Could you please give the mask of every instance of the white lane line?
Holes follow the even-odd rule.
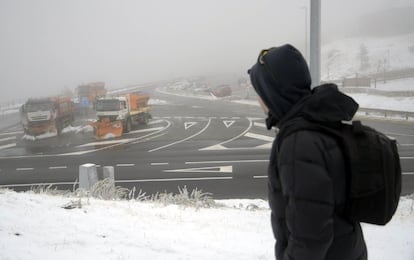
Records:
[[[201,177],[197,178],[169,178],[151,179],[131,180],[117,180],[114,182],[119,183],[132,183],[139,182],[137,183],[144,182],[160,182],[179,181],[194,181],[213,180],[229,180],[233,178],[231,177]]]
[[[405,160],[409,160],[414,159],[414,157],[400,157],[400,159]]]
[[[414,175],[414,172],[402,172],[402,175]],[[268,176],[253,176],[253,178],[268,178]]]
[[[249,125],[246,129],[245,131],[238,135],[230,139],[215,145],[199,149],[199,151],[208,150],[219,150],[228,149],[222,145],[233,141],[245,135],[251,128],[253,123],[251,119],[249,117]]]
[[[139,133],[151,132],[152,131],[157,131],[164,128],[165,127],[156,127],[155,128],[141,129],[128,132],[130,133],[125,133],[122,135],[127,135]]]
[[[1,142],[11,140],[15,140],[16,138],[16,136],[12,136],[14,137],[1,138],[0,141]]]
[[[148,122],[148,126],[149,125],[157,124],[163,122],[163,120],[159,119],[155,120],[150,120],[152,121]]]
[[[96,149],[89,150],[83,151],[66,153],[51,155],[44,155],[20,156],[6,157],[9,158],[15,158],[13,159],[20,158],[28,158],[47,157],[68,156],[74,156],[86,154],[94,152],[106,150],[119,145],[123,144],[124,142],[120,143],[118,142],[111,145]],[[167,126],[159,130],[137,138],[127,139],[130,140],[136,140],[130,143],[132,144],[136,144],[140,142],[150,140],[157,137],[158,137],[164,134],[162,134],[155,136],[154,135],[166,129],[171,126],[171,122],[167,120]]]
[[[164,163],[151,163],[152,166],[158,166],[163,165],[167,165],[170,163],[166,162],[162,162]]]
[[[17,171],[29,171],[34,170],[34,168],[16,168]]]
[[[58,169],[67,169],[67,166],[53,166],[51,167],[47,168],[51,170]]]
[[[130,180],[116,180],[115,183],[133,183],[152,182],[159,182],[180,181],[194,181],[215,180],[230,180],[233,178],[231,177],[200,177],[198,178],[172,178],[152,179]],[[80,183],[78,182],[57,182],[53,183],[40,183],[18,184],[12,184],[0,185],[0,188],[7,187],[28,187],[40,185],[75,185]]]
[[[135,166],[135,164],[116,164],[117,167],[131,167]]]
[[[167,133],[160,133],[162,134],[152,136],[144,139],[141,139],[137,141],[130,143],[132,144],[136,144],[144,142],[157,138],[166,134]]]
[[[268,178],[268,176],[253,176],[254,179],[261,179]]]
[[[24,132],[22,131],[16,131],[14,132],[0,133],[0,136],[5,136],[10,135],[21,134]]]
[[[94,142],[83,144],[76,147],[82,148],[81,147],[95,146],[104,145],[119,144],[129,142],[136,139],[121,139],[117,140],[110,140],[106,141]]]
[[[11,143],[13,144],[9,144],[0,146],[0,150],[9,148],[17,146],[16,145],[16,143]]]
[[[267,128],[266,124],[264,123],[254,122],[254,126],[262,127],[263,128]]]
[[[233,167],[231,166],[212,166],[214,167],[210,167],[192,168],[179,169],[169,170],[164,170],[164,172],[182,172],[201,173],[232,173],[233,171]]]
[[[12,184],[0,185],[1,188],[6,187],[27,187],[43,185],[71,185],[78,184],[78,182],[58,182],[54,183],[38,183],[20,184]]]
[[[410,137],[414,137],[414,135],[410,134],[400,133],[390,132],[386,132],[387,135],[396,136],[403,136]]]
[[[248,133],[245,134],[246,137],[248,137],[256,139],[265,141],[269,142],[273,142],[274,141],[274,137],[271,137],[266,135],[256,134],[248,132]]]
[[[202,133],[208,128],[211,123],[211,119],[210,117],[205,127],[198,132],[188,137],[178,141],[162,146],[148,151],[148,152],[152,152],[160,150],[177,144],[181,143],[190,139],[201,134]]]
[[[208,164],[213,163],[211,164],[224,163],[244,163],[265,162],[269,162],[269,160],[267,159],[265,160],[237,160],[219,161],[201,161],[185,162],[185,164]]]

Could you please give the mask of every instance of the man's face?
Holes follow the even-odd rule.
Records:
[[[265,113],[266,114],[268,114],[269,110],[268,108],[260,97],[259,96],[258,101],[261,107]]]

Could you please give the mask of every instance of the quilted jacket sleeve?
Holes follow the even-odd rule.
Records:
[[[324,259],[329,248],[333,240],[334,194],[332,180],[327,170],[326,153],[323,141],[316,132],[304,131],[299,131],[287,137],[280,148],[277,165],[281,189],[285,201],[284,205],[285,223],[287,229],[286,246],[282,256],[284,260],[301,260]]]

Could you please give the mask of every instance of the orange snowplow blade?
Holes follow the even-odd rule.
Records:
[[[123,130],[123,126],[122,121],[112,121],[112,122],[107,118],[102,119],[102,120],[92,123],[93,129],[94,127],[95,138],[99,140],[107,139],[122,136]]]

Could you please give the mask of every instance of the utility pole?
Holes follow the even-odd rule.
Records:
[[[321,52],[321,0],[310,0],[310,58],[309,62],[310,66],[310,70],[312,81],[312,88],[320,84],[320,72],[321,62],[320,63]]]

